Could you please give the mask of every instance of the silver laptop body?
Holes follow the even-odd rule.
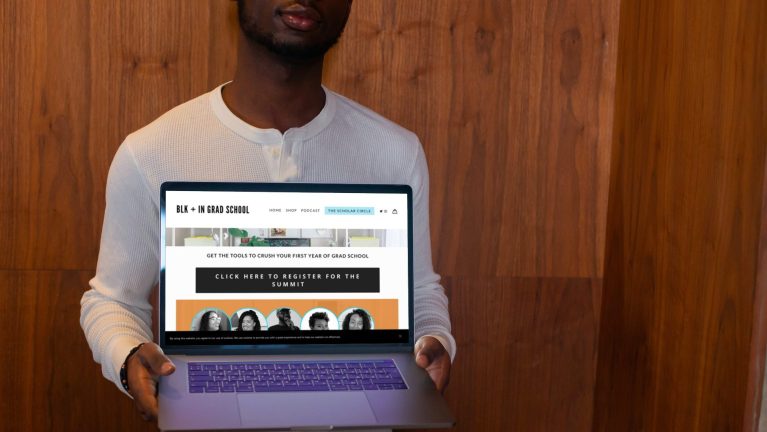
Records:
[[[176,373],[161,379],[158,390],[160,430],[320,430],[388,428],[447,428],[456,423],[428,375],[414,363],[412,192],[409,186],[394,185],[280,184],[167,182],[161,186],[161,249],[159,342],[176,366]],[[348,365],[352,380],[340,391],[292,391],[290,376],[307,383],[317,375],[291,374],[292,367],[329,369]],[[263,383],[252,383],[256,390],[232,391],[240,382],[225,374],[246,373],[245,365],[260,374],[267,368],[285,369],[285,379],[268,377],[268,384],[286,384],[283,391],[257,391]],[[400,388],[392,389],[380,384],[377,390],[367,386],[373,373],[355,366],[383,366],[401,376]],[[246,316],[250,310],[257,312],[259,331],[246,332]],[[352,331],[354,322],[367,313],[362,331]],[[308,323],[324,325],[327,330],[312,330]]]

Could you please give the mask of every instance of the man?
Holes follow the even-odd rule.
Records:
[[[240,29],[238,61],[233,81],[171,110],[147,126],[127,137],[113,159],[107,186],[107,200],[97,272],[81,302],[81,323],[96,361],[102,365],[103,374],[131,395],[145,420],[157,416],[156,377],[173,373],[174,366],[151,339],[151,308],[148,298],[158,280],[159,254],[159,189],[162,182],[171,180],[208,181],[363,183],[409,184],[414,190],[414,247],[416,363],[426,369],[440,391],[446,387],[456,343],[450,334],[447,300],[432,267],[428,221],[428,171],[420,143],[415,135],[369,110],[321,86],[324,54],[339,39],[349,15],[353,0],[252,0],[238,2]],[[122,369],[126,379],[118,377]]]
[[[268,330],[271,331],[297,331],[301,330],[293,323],[291,316],[291,310],[288,308],[280,308],[276,313],[278,323],[269,327]]]

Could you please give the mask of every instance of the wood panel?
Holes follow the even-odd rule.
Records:
[[[765,174],[762,189],[761,225],[758,250],[756,282],[754,293],[754,317],[752,325],[752,332],[746,398],[744,412],[743,431],[767,431],[767,376],[765,370],[767,355],[767,312],[764,307],[767,303],[767,158],[765,158]]]
[[[606,259],[595,408],[595,430],[740,430],[743,425],[753,312],[765,306],[754,302],[765,168],[765,138],[767,125],[767,3],[744,0],[699,2],[627,0],[622,3],[614,140],[607,229]]]
[[[207,2],[202,9],[198,3],[180,1],[150,2],[66,2],[37,0],[29,2],[10,1],[0,4],[2,19],[3,61],[11,66],[2,70],[3,100],[0,126],[3,131],[0,195],[11,198],[0,202],[3,237],[8,248],[0,256],[0,268],[27,269],[78,269],[95,268],[104,204],[104,188],[111,159],[123,138],[174,106],[206,91],[229,78],[236,57],[231,5],[226,2]],[[76,245],[76,249],[62,254],[62,245]]]
[[[600,280],[581,278],[493,278],[451,277],[444,280],[452,299],[451,313],[459,351],[446,395],[457,419],[456,431],[569,431],[588,430],[591,426],[599,308],[592,296],[599,291]]]
[[[0,285],[3,291],[0,300],[0,316],[8,318],[0,337],[0,342],[4,348],[0,354],[0,362],[6,369],[0,376],[0,384],[9,393],[9,397],[0,398],[0,411],[3,415],[3,430],[37,431],[50,430],[67,431],[126,430],[157,430],[154,425],[143,422],[136,413],[131,400],[121,395],[114,385],[102,377],[100,367],[93,360],[79,324],[79,302],[83,288],[92,275],[92,271],[13,271],[1,270]]]
[[[333,54],[326,73],[329,85],[415,131],[424,143],[431,169],[432,228],[436,267],[450,275],[496,275],[566,277],[596,277],[601,275],[610,140],[618,2],[594,0],[438,2],[410,1],[355,2],[354,15],[338,50]]]
[[[459,352],[448,397],[461,422],[456,430],[498,430],[509,424],[523,430],[584,430],[589,427],[595,362],[594,343],[602,264],[619,2],[607,0],[481,1],[357,0],[345,36],[329,56],[325,72],[327,85],[415,131],[422,138],[431,169],[432,236],[435,264],[449,290]],[[111,158],[124,137],[169,109],[229,79],[234,69],[236,25],[233,3],[227,0],[205,2],[132,0],[109,2],[59,2],[51,0],[0,1],[0,95],[0,152],[0,232],[5,244],[0,256],[0,303],[3,312],[24,315],[60,311],[66,321],[53,345],[45,337],[56,327],[48,317],[42,332],[19,328],[20,334],[1,333],[6,346],[21,346],[19,353],[3,353],[2,364],[18,364],[18,376],[3,375],[2,383],[24,396],[3,401],[0,412],[12,429],[115,430],[152,429],[139,421],[128,401],[101,377],[77,326],[77,302],[95,268],[104,202],[104,187]],[[74,359],[39,379],[33,373],[60,356]],[[494,329],[489,320],[476,318],[485,311],[511,318]],[[33,416],[42,400],[47,417]],[[495,376],[485,373],[489,365],[499,368]]]

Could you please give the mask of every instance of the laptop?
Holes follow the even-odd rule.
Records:
[[[414,361],[412,189],[403,185],[348,185],[334,184],[165,182],[161,187],[161,264],[159,294],[159,343],[177,367],[175,373],[160,380],[158,426],[163,430],[317,430],[389,428],[446,428],[455,424],[449,409],[427,374]]]

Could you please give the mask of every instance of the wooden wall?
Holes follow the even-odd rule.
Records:
[[[756,430],[765,350],[765,236],[764,214],[767,118],[767,2],[746,0],[713,1],[623,0],[621,9],[614,139],[607,227],[607,239],[594,430],[723,431]]]
[[[591,427],[611,135],[619,2],[611,0],[483,1],[358,0],[342,43],[328,56],[326,84],[417,132],[424,144],[431,169],[432,232],[435,264],[451,297],[451,311],[459,350],[447,396],[459,422],[457,430],[585,430]],[[154,428],[142,423],[129,401],[101,376],[79,328],[79,299],[95,269],[109,163],[122,138],[170,108],[230,78],[234,66],[236,25],[231,2],[223,0],[205,2],[132,0],[108,2],[63,2],[50,0],[0,1],[0,101],[0,232],[4,241],[0,255],[0,315],[17,317],[0,334],[2,346],[0,384],[12,397],[1,398],[0,412],[7,427],[20,430],[138,430]]]

